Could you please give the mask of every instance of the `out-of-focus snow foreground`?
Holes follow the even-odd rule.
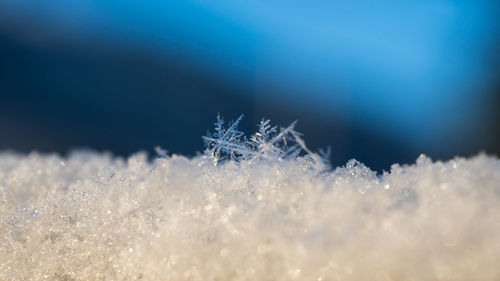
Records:
[[[263,121],[257,134],[247,139],[235,129],[238,121],[226,130],[218,120],[216,133],[205,137],[207,149],[205,154],[191,158],[159,152],[159,157],[150,161],[143,152],[126,159],[98,152],[75,152],[66,157],[55,155],[0,153],[0,280],[500,280],[500,162],[498,158],[481,155],[468,159],[459,158],[443,163],[421,156],[413,166],[394,165],[390,172],[379,175],[353,159],[343,167],[330,170],[318,155],[309,151],[291,126],[279,130]]]

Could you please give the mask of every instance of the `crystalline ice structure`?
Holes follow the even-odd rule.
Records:
[[[126,159],[96,152],[75,152],[64,158],[59,155],[0,153],[0,280],[500,280],[500,160],[483,154],[469,159],[457,158],[447,162],[434,162],[422,155],[414,165],[394,165],[390,172],[378,175],[362,164],[354,160],[339,168],[329,169],[319,156],[309,151],[293,127],[272,130],[264,119],[260,133],[249,138],[227,135],[215,146],[217,136],[212,135],[205,154],[192,158],[165,154],[149,162],[145,153],[138,153]],[[238,151],[230,150],[236,142]]]

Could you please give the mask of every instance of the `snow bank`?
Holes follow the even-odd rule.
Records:
[[[0,154],[0,280],[500,280],[500,162],[497,158],[481,155],[469,159],[457,158],[448,162],[433,162],[423,155],[411,166],[394,165],[390,172],[379,176],[361,163],[352,160],[344,167],[328,170],[316,155],[271,158],[273,149],[254,157],[262,148],[251,149],[253,157],[242,157],[236,153],[224,161],[214,161],[214,151],[224,152],[225,145],[213,146],[215,137],[208,141],[208,153],[190,159],[180,156],[163,156],[150,161],[143,152],[126,159],[96,152],[75,152],[68,156],[6,153]]]

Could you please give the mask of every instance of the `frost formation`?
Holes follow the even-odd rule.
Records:
[[[310,158],[317,160],[318,156],[310,151],[306,146],[304,141],[301,138],[302,134],[295,130],[296,121],[291,124],[287,127],[283,128],[278,132],[278,126],[271,127],[270,120],[264,119],[258,125],[258,131],[248,139],[247,139],[243,133],[237,130],[237,126],[244,116],[242,115],[226,129],[222,118],[218,114],[215,126],[215,131],[213,134],[203,137],[207,150],[205,151],[213,160],[215,165],[225,159],[224,154],[230,159],[237,162],[244,160],[252,161],[264,159],[270,161],[282,160],[286,158],[296,159],[301,151],[305,151]]]
[[[469,159],[457,158],[447,162],[434,162],[422,155],[414,165],[393,165],[391,171],[378,175],[359,162],[351,160],[343,167],[330,170],[321,157],[308,149],[294,128],[295,124],[279,129],[263,119],[257,133],[247,139],[237,128],[240,118],[226,128],[219,116],[215,132],[204,138],[207,148],[205,154],[192,158],[167,154],[161,149],[156,159],[148,161],[146,153],[138,153],[126,159],[98,152],[74,152],[65,158],[58,155],[0,153],[0,280],[500,280],[500,163],[499,158],[481,155]]]

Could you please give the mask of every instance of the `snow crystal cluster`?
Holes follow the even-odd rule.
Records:
[[[292,125],[281,129],[263,120],[256,135],[247,138],[237,130],[238,120],[226,128],[219,118],[215,133],[204,138],[207,146],[205,154],[191,158],[161,153],[151,161],[144,152],[125,159],[97,152],[74,152],[66,157],[56,155],[0,153],[0,280],[385,280],[500,280],[500,162],[498,158],[481,155],[469,159],[457,158],[447,162],[434,162],[422,155],[414,165],[394,165],[390,171],[379,175],[355,160],[335,169],[329,168],[321,156],[309,151]]]

